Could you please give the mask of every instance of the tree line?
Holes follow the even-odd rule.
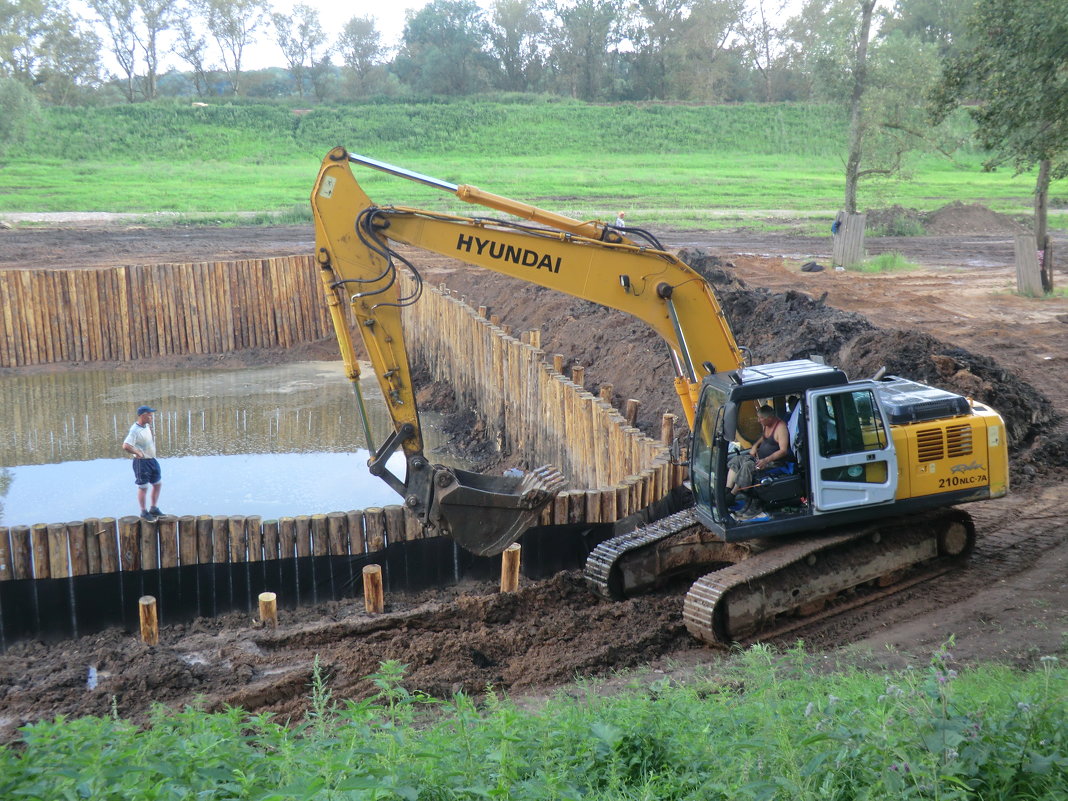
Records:
[[[90,14],[78,17],[66,0],[0,0],[0,74],[17,80],[45,103],[69,104],[121,99],[131,103],[167,95],[279,97],[294,96],[324,101],[355,100],[375,96],[466,95],[493,91],[555,94],[593,102],[649,101],[718,102],[822,101],[841,94],[858,37],[862,4],[854,0],[805,0],[790,14],[784,0],[494,0],[486,9],[473,0],[432,0],[408,14],[399,42],[386,42],[373,16],[353,16],[337,27],[311,6],[298,3],[288,15],[273,11],[269,0],[85,0]],[[942,59],[968,49],[965,14],[973,0],[898,0],[877,9],[869,58],[873,69],[895,70],[905,64],[914,89],[934,79]],[[250,46],[273,44],[282,57],[277,69],[249,72],[244,65]]]

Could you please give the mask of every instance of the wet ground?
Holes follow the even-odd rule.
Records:
[[[830,242],[769,234],[751,238],[715,233],[677,232],[663,238],[673,245],[703,245],[708,266],[719,260],[721,294],[741,341],[753,343],[765,356],[829,341],[854,375],[868,374],[884,361],[899,361],[895,369],[1003,401],[1013,428],[1013,492],[1010,497],[967,507],[978,523],[979,545],[967,567],[870,605],[808,624],[776,643],[787,647],[799,638],[833,664],[841,659],[866,665],[922,664],[946,638],[955,637],[954,655],[964,662],[993,658],[1026,668],[1048,653],[1068,658],[1068,550],[1065,420],[1068,389],[1068,298],[1028,299],[1012,294],[1011,231],[998,234],[985,222],[975,231],[901,241],[898,248],[923,268],[898,275],[801,273],[799,260],[774,255],[819,256]],[[461,689],[477,694],[488,684],[513,694],[545,694],[579,676],[611,677],[629,667],[682,676],[721,655],[692,641],[681,627],[678,589],[614,604],[593,599],[575,573],[525,584],[517,595],[498,595],[493,585],[469,585],[411,598],[392,598],[388,616],[369,619],[357,601],[326,605],[284,618],[278,632],[262,631],[243,615],[162,627],[160,646],[148,649],[127,632],[115,631],[66,643],[17,645],[0,658],[0,723],[7,738],[20,722],[60,714],[107,714],[113,698],[119,713],[142,720],[152,700],[177,705],[201,698],[210,709],[229,704],[291,716],[307,710],[312,661],[320,656],[336,700],[370,693],[365,677],[385,658],[409,664],[408,686],[441,695]],[[546,349],[585,367],[588,389],[611,383],[617,405],[629,397],[642,401],[640,425],[652,431],[663,411],[675,409],[662,347],[631,321],[567,298],[544,296],[443,260],[422,261],[426,273],[501,316],[518,330],[539,326]],[[116,231],[112,250],[105,231],[0,232],[0,264],[12,265],[13,251],[4,238],[16,232],[26,266],[30,254],[84,268],[104,260],[185,261],[307,251],[311,231],[298,229],[213,232],[205,228],[183,238],[150,231]],[[98,685],[90,691],[86,682],[90,665],[97,670]]]

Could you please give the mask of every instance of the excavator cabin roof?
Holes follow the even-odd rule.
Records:
[[[842,369],[807,359],[800,359],[791,361],[751,366],[707,377],[706,381],[717,384],[735,401],[776,396],[800,395],[809,389],[848,384],[848,378]]]

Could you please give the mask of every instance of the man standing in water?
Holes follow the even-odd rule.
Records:
[[[137,408],[137,417],[122,445],[123,450],[132,454],[134,458],[132,465],[137,488],[137,497],[141,511],[140,518],[154,523],[162,513],[157,505],[161,489],[161,471],[156,455],[152,423],[155,410],[145,404]],[[152,488],[151,497],[151,505],[146,509],[148,490],[150,484]]]

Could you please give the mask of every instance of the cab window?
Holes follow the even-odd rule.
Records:
[[[820,455],[826,457],[868,451],[886,449],[887,437],[872,390],[856,390],[848,392],[821,396],[816,407],[817,432]]]

